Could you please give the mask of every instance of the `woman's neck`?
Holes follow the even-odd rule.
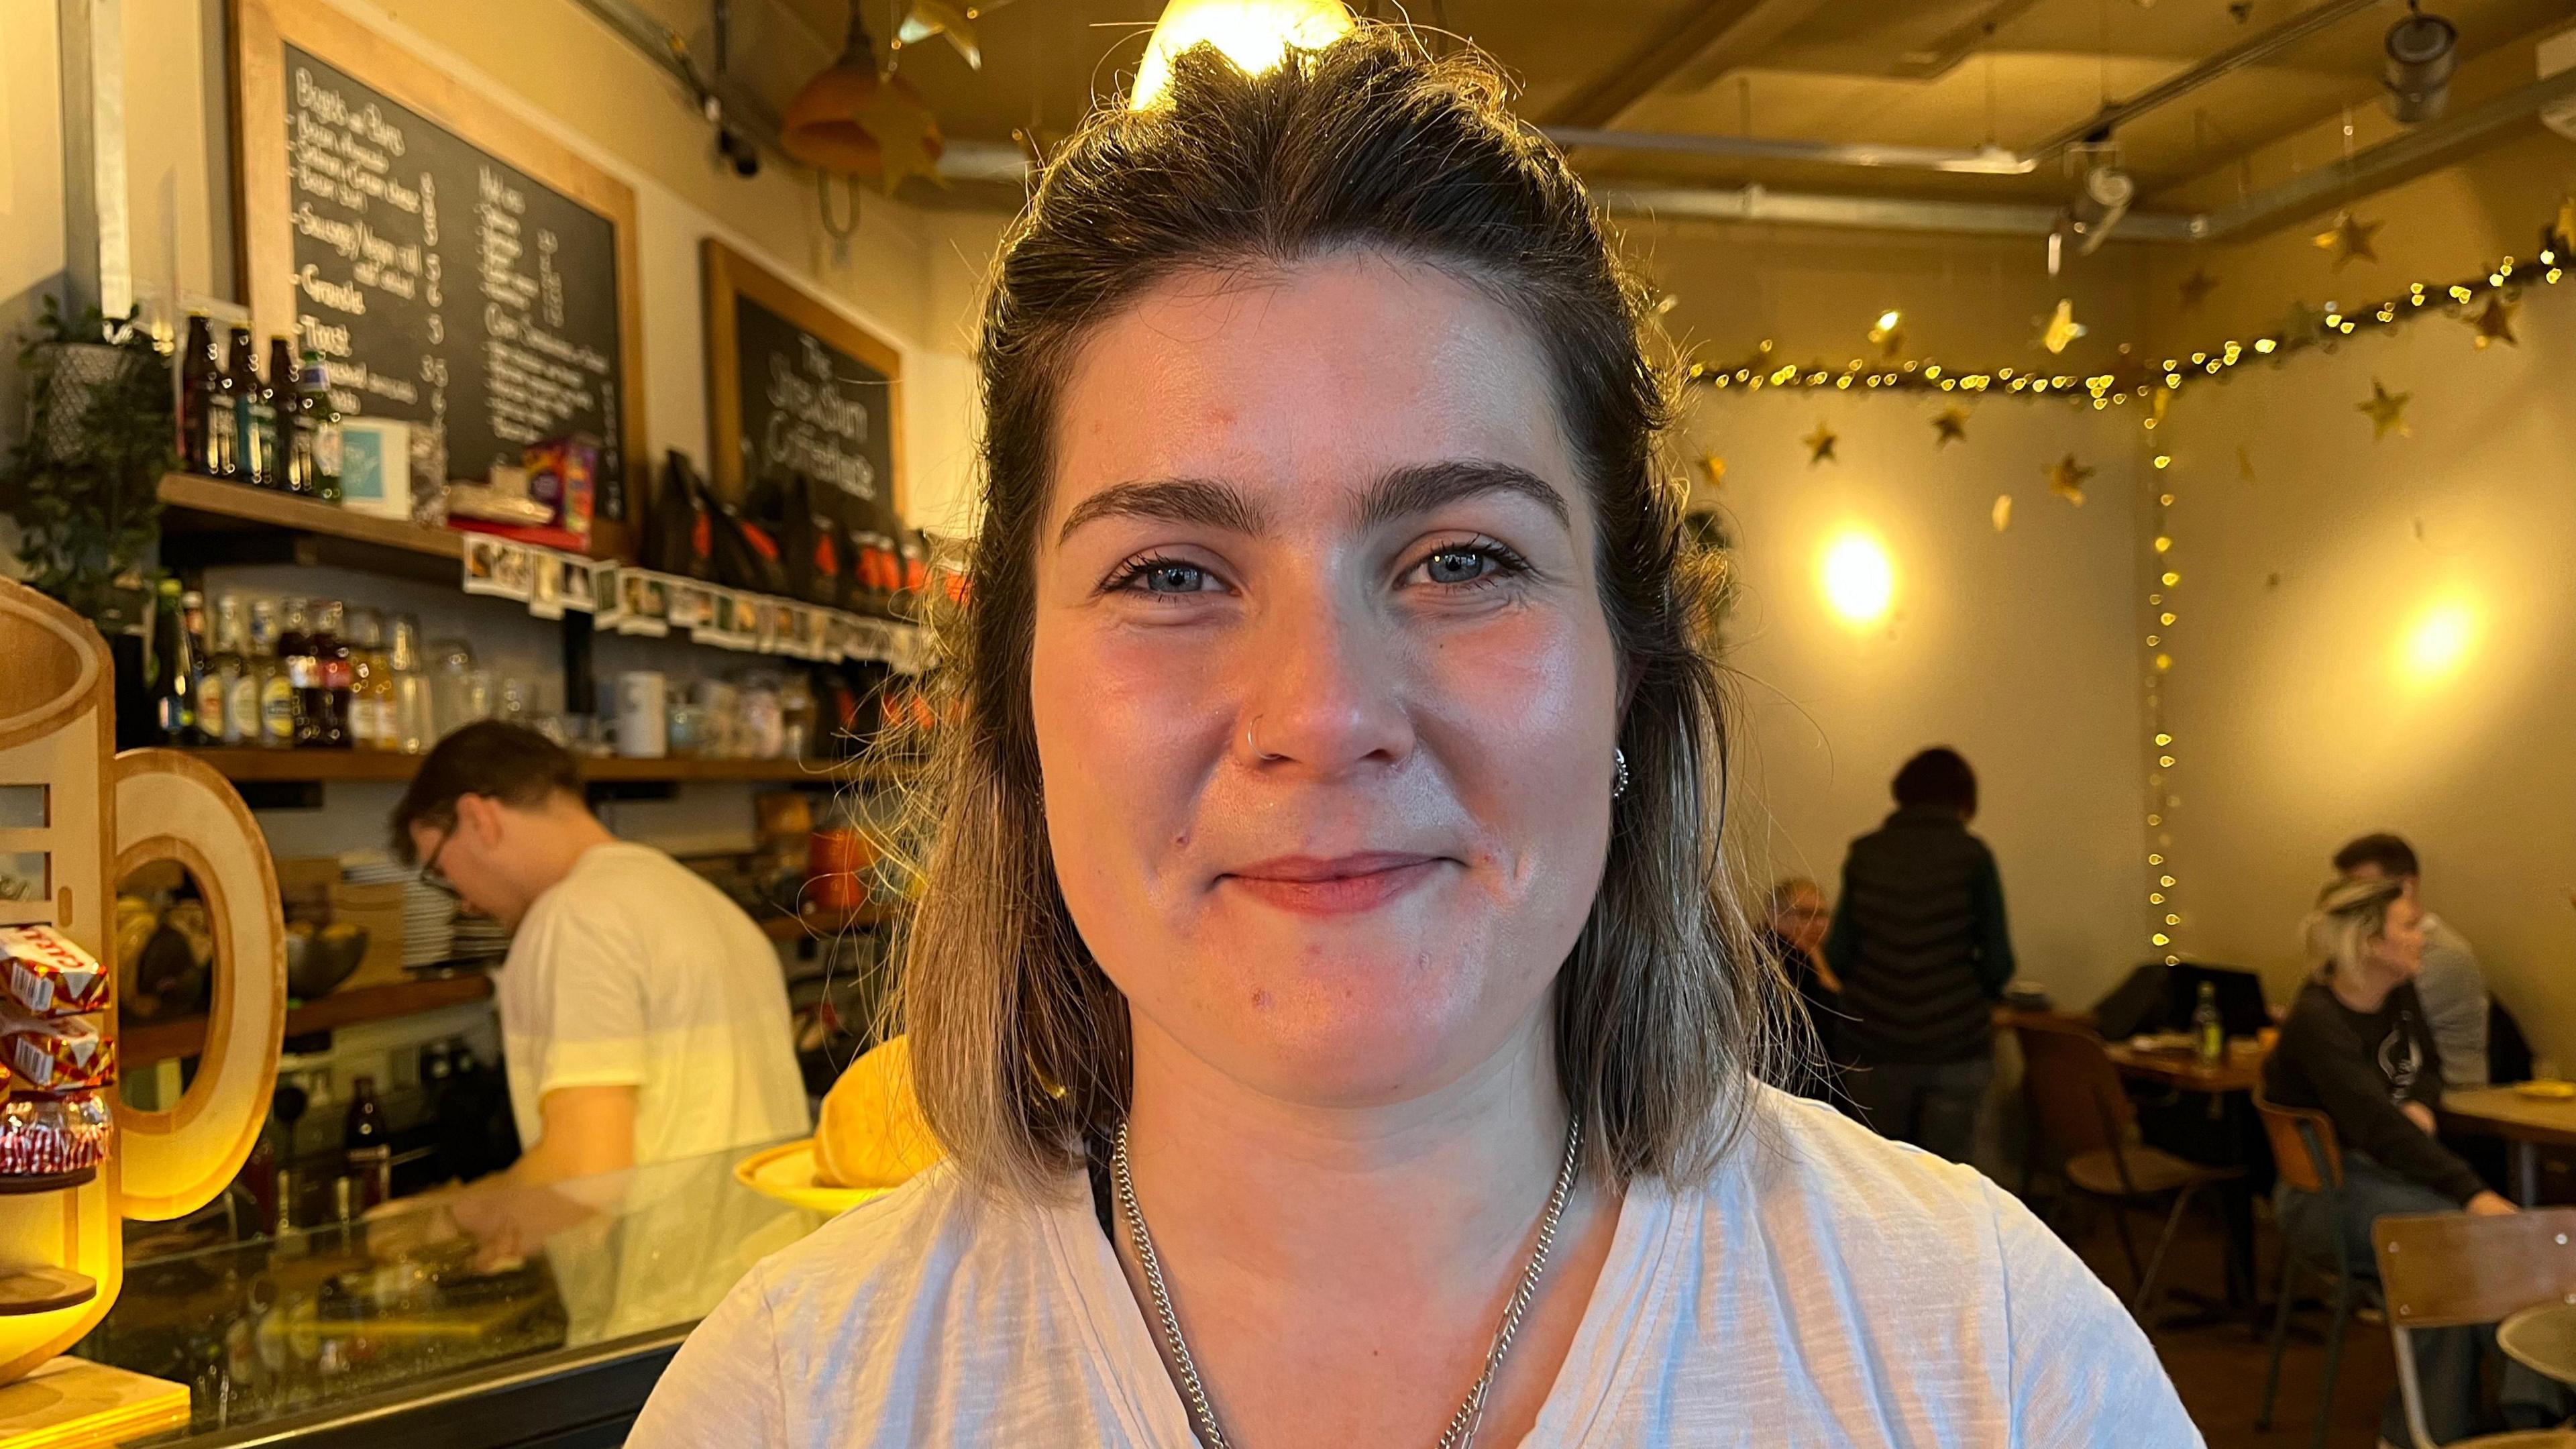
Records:
[[[2402,984],[2402,978],[2387,976],[2366,968],[2356,969],[2339,967],[2330,974],[2327,985],[2337,999],[2356,1012],[2373,1013],[2381,1009],[2398,985]]]

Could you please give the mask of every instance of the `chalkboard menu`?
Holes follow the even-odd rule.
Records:
[[[838,521],[857,529],[892,535],[902,527],[897,465],[900,357],[894,348],[791,284],[711,238],[702,245],[707,287],[707,329],[714,474],[720,491],[739,500],[748,484],[775,472],[801,473],[816,483],[818,504]]]
[[[240,0],[236,43],[243,81],[238,144],[244,184],[243,226],[256,325],[265,333],[289,332],[324,356],[342,413],[404,420],[443,440],[448,478],[481,478],[494,462],[517,463],[526,444],[561,434],[586,433],[601,441],[599,516],[612,524],[630,517],[629,463],[642,458],[640,337],[634,297],[633,194],[621,182],[319,0]],[[615,551],[624,530],[603,529],[603,552]]]

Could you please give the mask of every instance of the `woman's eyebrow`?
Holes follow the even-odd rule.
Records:
[[[1258,535],[1266,529],[1266,515],[1255,501],[1232,485],[1200,478],[1176,478],[1118,484],[1086,497],[1072,509],[1059,532],[1058,547],[1083,525],[1107,517],[1132,517],[1201,524],[1247,535]]]
[[[1544,506],[1563,527],[1572,528],[1568,503],[1556,487],[1529,470],[1510,464],[1485,460],[1463,459],[1402,467],[1384,474],[1364,495],[1357,516],[1362,529],[1427,512],[1470,497],[1497,491],[1521,494]]]

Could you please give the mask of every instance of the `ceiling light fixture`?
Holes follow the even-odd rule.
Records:
[[[861,13],[868,0],[853,2],[844,50],[837,60],[809,80],[789,103],[783,117],[780,146],[790,157],[820,170],[874,180],[885,176],[885,149],[869,121],[895,110],[928,115],[917,91],[904,78],[880,73],[874,45]],[[934,161],[945,147],[933,123],[921,138],[921,151]]]
[[[2389,114],[2401,124],[2414,125],[2440,117],[2447,105],[2449,83],[2457,66],[2458,29],[2442,16],[2423,14],[2416,3],[2410,3],[2409,14],[2392,25],[2385,37],[2386,64],[2383,80]]]
[[[1131,110],[1146,110],[1162,99],[1170,85],[1172,60],[1200,42],[1213,45],[1244,73],[1258,75],[1280,65],[1290,49],[1320,49],[1351,30],[1356,22],[1341,0],[1170,0],[1150,37],[1128,105]]]
[[[2066,214],[2066,228],[2077,238],[2079,252],[2087,256],[2098,250],[2129,209],[2138,192],[2134,179],[2109,160],[2090,165]]]

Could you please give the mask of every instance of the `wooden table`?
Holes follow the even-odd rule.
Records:
[[[2505,1319],[2498,1327],[2498,1344],[2508,1356],[2539,1373],[2563,1383],[2576,1384],[2576,1304],[2557,1303],[2526,1309]]]
[[[2145,1050],[2124,1042],[2106,1043],[2105,1052],[2121,1074],[2182,1090],[2217,1095],[2254,1091],[2259,1085],[2264,1052],[2260,1043],[2250,1038],[2234,1038],[2230,1040],[2227,1058],[2216,1064],[2203,1064],[2194,1051]]]
[[[2548,1100],[2526,1097],[2512,1087],[2491,1087],[2444,1093],[2440,1114],[2446,1126],[2458,1131],[2502,1138],[2511,1143],[2515,1197],[2524,1206],[2536,1205],[2539,1195],[2537,1151],[2540,1146],[2576,1147],[2576,1100]]]

